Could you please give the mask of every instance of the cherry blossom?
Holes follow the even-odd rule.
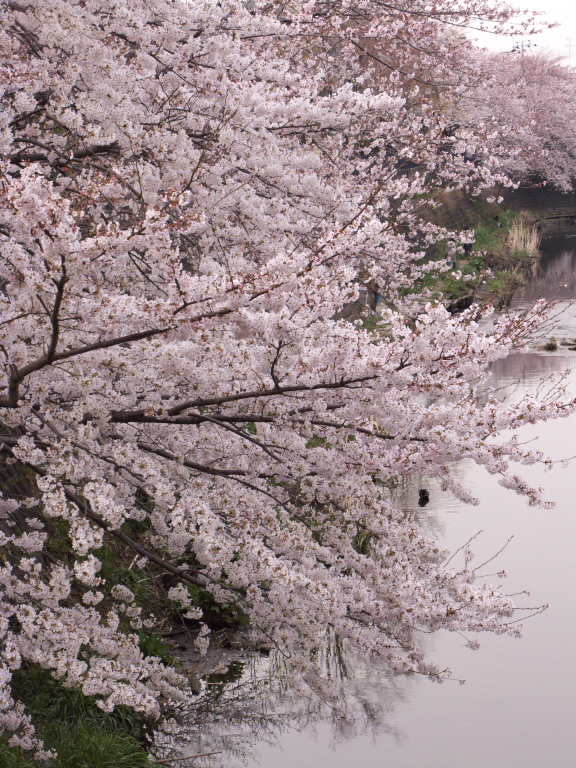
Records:
[[[563,65],[561,58],[548,52],[525,53],[521,51],[495,54],[476,53],[480,66],[484,67],[485,77],[479,85],[460,95],[453,105],[453,117],[464,126],[482,126],[487,135],[486,150],[502,156],[502,165],[518,184],[537,175],[540,183],[544,180],[565,192],[572,189],[576,168],[575,162],[576,130],[572,108],[576,91],[576,79],[573,73]]]
[[[426,290],[424,278],[445,268],[429,258],[430,248],[450,236],[464,243],[471,233],[450,233],[421,216],[422,196],[461,187],[475,194],[505,179],[498,153],[477,164],[469,160],[486,146],[486,133],[475,126],[453,130],[437,105],[478,82],[470,44],[449,30],[475,26],[505,32],[514,12],[492,0],[420,2],[386,7],[368,0],[296,5],[158,0],[13,0],[1,3],[0,220],[1,450],[6,466],[24,467],[35,481],[25,500],[2,499],[2,550],[11,553],[0,564],[0,633],[4,661],[0,671],[0,724],[22,748],[40,748],[24,708],[11,697],[10,674],[23,662],[39,664],[69,686],[79,686],[107,711],[122,703],[158,717],[161,701],[190,697],[187,681],[154,657],[143,658],[134,630],[154,622],[141,614],[130,589],[107,585],[97,553],[106,539],[120,539],[140,564],[153,563],[180,583],[168,594],[197,622],[203,618],[186,587],[202,586],[218,601],[241,609],[256,636],[267,638],[318,691],[327,684],[314,665],[315,654],[334,633],[367,656],[381,657],[393,671],[443,679],[450,674],[423,658],[420,634],[438,629],[517,634],[512,600],[479,579],[466,563],[457,567],[425,534],[412,514],[396,508],[389,491],[398,478],[427,476],[471,504],[474,500],[452,471],[461,458],[470,458],[536,505],[542,501],[514,466],[542,459],[513,438],[497,439],[502,431],[571,412],[571,399],[502,403],[483,385],[491,364],[525,341],[547,310],[542,306],[483,330],[484,311],[475,306],[455,318]],[[68,527],[73,566],[40,556],[54,519]],[[364,327],[362,314],[348,315],[366,287],[382,296],[375,328]],[[202,622],[196,646],[205,653],[210,631]],[[144,523],[145,538],[128,534],[133,522]],[[22,511],[26,530],[18,531],[9,521]]]

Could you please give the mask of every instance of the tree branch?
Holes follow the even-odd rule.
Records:
[[[170,425],[198,425],[204,423],[214,423],[222,426],[226,423],[234,424],[239,423],[244,424],[249,422],[275,424],[276,416],[266,416],[247,413],[243,414],[224,415],[218,414],[213,417],[202,414],[175,418],[148,416],[122,419],[121,423],[163,424]],[[292,418],[292,422],[300,424],[310,424],[316,426],[323,426],[340,430],[344,429],[385,440],[393,440],[398,439],[398,435],[391,435],[361,427],[355,424],[317,419]],[[426,442],[425,438],[413,437],[405,438],[411,442]],[[263,444],[257,443],[261,448]],[[87,422],[90,417],[86,417]],[[237,474],[235,471],[230,473]]]
[[[377,375],[373,374],[360,377],[332,382],[325,382],[313,385],[291,385],[247,392],[242,392],[210,398],[200,398],[193,400],[189,400],[166,411],[169,416],[177,415],[187,409],[192,408],[223,404],[229,402],[235,402],[241,400],[276,396],[296,392],[307,392],[324,389],[344,389],[353,384],[358,384],[377,379]],[[120,423],[136,421],[147,414],[144,409],[130,411],[112,411],[110,421],[114,423]]]
[[[227,470],[214,468],[184,459],[179,459],[177,455],[167,450],[139,441],[136,446],[141,450],[165,458],[169,460],[176,461],[186,467],[210,475],[222,477],[247,476],[250,474],[244,470]]]
[[[119,345],[125,343],[136,341],[168,332],[172,328],[153,329],[127,335],[68,350],[49,356],[45,355],[19,369],[13,370],[9,380],[8,395],[0,396],[0,407],[16,408],[18,404],[20,383],[25,377],[49,364],[90,352]]]
[[[106,155],[120,156],[121,152],[120,146],[116,140],[109,144],[95,145],[81,149],[72,150],[69,155],[56,148],[39,141],[26,137],[13,139],[14,143],[24,143],[44,149],[47,152],[54,152],[60,159],[54,164],[57,166],[63,166],[71,162],[97,156]],[[49,158],[46,154],[38,152],[26,152],[26,150],[22,150],[18,152],[2,157],[9,159],[12,163],[17,164],[21,162],[49,162]],[[44,108],[39,108],[32,112],[22,116],[17,120],[22,120],[30,116],[39,112]]]
[[[205,587],[207,582],[213,582],[224,588],[236,593],[242,595],[241,589],[212,578],[186,566],[177,566],[165,560],[120,530],[112,527],[104,518],[93,512],[89,505],[70,488],[62,484],[62,489],[66,498],[76,506],[84,515],[106,531],[126,544],[137,553],[183,581],[199,586]],[[22,460],[23,465],[27,466],[37,474],[44,477],[48,474],[46,471]],[[13,456],[12,450],[4,442],[4,451]]]
[[[10,374],[8,386],[8,395],[0,397],[0,407],[16,407],[19,399],[19,387],[22,380],[31,373],[53,362],[55,358],[55,351],[57,346],[59,335],[59,314],[63,298],[64,290],[65,286],[68,280],[64,258],[62,256],[62,277],[57,281],[53,281],[56,287],[56,294],[52,311],[50,314],[50,320],[52,327],[52,331],[49,346],[45,355],[20,369],[14,368]]]

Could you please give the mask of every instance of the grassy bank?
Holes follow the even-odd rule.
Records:
[[[456,270],[462,273],[462,278],[445,276],[440,280],[439,287],[442,294],[449,300],[454,312],[475,300],[487,301],[501,307],[508,304],[514,292],[523,286],[539,259],[540,233],[530,222],[530,214],[511,211],[502,211],[494,217],[477,223],[473,230],[475,239],[472,253],[467,257],[459,253]]]
[[[474,231],[473,251],[466,255],[459,252],[456,257],[457,265],[454,271],[462,276],[453,276],[451,271],[428,281],[428,287],[437,290],[436,297],[447,299],[452,312],[462,310],[474,301],[490,302],[500,307],[508,304],[514,292],[524,284],[538,260],[541,232],[534,222],[542,212],[533,210],[520,210],[509,200],[489,202],[485,198],[468,196],[461,192],[443,194],[436,198],[437,207],[432,207],[423,215],[433,223],[457,231]],[[431,250],[430,257],[443,263],[446,247],[440,244]]]
[[[77,689],[66,688],[46,670],[30,665],[19,670],[14,677],[14,695],[25,705],[46,748],[57,751],[58,756],[47,763],[52,768],[145,768],[151,765],[146,747],[150,724],[128,707],[119,707],[112,713],[107,713],[98,708],[94,697],[87,697]],[[38,764],[30,755],[23,754],[20,749],[12,748],[5,741],[0,743],[0,767],[5,768],[37,768]]]

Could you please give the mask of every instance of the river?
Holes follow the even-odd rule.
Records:
[[[470,651],[461,636],[443,632],[431,637],[427,644],[429,656],[467,683],[447,682],[439,686],[423,679],[391,679],[384,671],[348,655],[336,665],[347,678],[348,692],[359,714],[356,726],[335,723],[303,692],[292,688],[270,659],[255,657],[244,659],[243,675],[227,686],[225,679],[212,678],[213,696],[203,715],[190,722],[188,754],[219,749],[224,753],[195,760],[194,766],[265,768],[570,768],[576,765],[576,478],[573,462],[560,463],[576,454],[576,416],[523,428],[521,435],[557,462],[549,472],[539,465],[523,469],[531,483],[546,490],[546,499],[557,503],[549,510],[529,508],[523,499],[502,488],[495,479],[469,461],[459,466],[460,479],[482,499],[479,506],[464,505],[430,483],[431,502],[424,510],[425,519],[445,548],[455,550],[481,530],[473,545],[478,564],[491,557],[511,538],[503,553],[482,572],[507,570],[506,593],[531,592],[518,598],[518,604],[533,607],[550,601],[551,608],[526,620],[522,638],[480,636],[481,649]],[[541,267],[509,310],[514,311],[540,297],[558,300],[560,312],[548,333],[560,341],[576,339],[576,308],[569,300],[576,295],[576,238],[560,237],[544,241]],[[535,390],[553,374],[567,371],[567,386],[576,394],[576,353],[561,345],[557,352],[514,353],[494,367],[491,383],[514,394]],[[401,489],[399,502],[417,510],[417,486]]]

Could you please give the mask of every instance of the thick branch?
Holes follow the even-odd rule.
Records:
[[[238,393],[210,398],[200,398],[193,400],[189,400],[168,410],[167,415],[174,416],[190,408],[196,408],[227,403],[242,400],[276,396],[296,392],[309,392],[324,389],[344,389],[351,385],[373,380],[379,377],[373,374],[351,379],[344,379],[334,382],[325,382],[313,385],[291,385]],[[110,421],[116,423],[137,421],[140,417],[144,417],[147,412],[143,409],[131,411],[120,411],[112,412]]]
[[[212,417],[205,415],[195,415],[180,417],[173,419],[166,417],[143,416],[132,419],[122,419],[122,423],[164,424],[171,425],[198,425],[204,423],[224,424],[229,423],[233,424],[262,423],[274,424],[278,417],[246,413],[229,415],[216,414]],[[385,440],[396,440],[399,435],[390,435],[376,429],[366,429],[355,424],[317,419],[305,419],[293,417],[292,422],[299,424],[310,424],[314,426],[323,426],[335,429],[355,432]],[[413,437],[406,437],[409,442],[426,442],[425,438]],[[230,474],[238,474],[236,471]],[[312,409],[302,409],[303,411]]]
[[[53,308],[50,314],[50,322],[52,326],[52,331],[49,346],[45,355],[20,369],[14,368],[10,375],[7,395],[0,397],[0,407],[16,407],[19,399],[19,387],[22,380],[29,374],[53,362],[55,358],[55,351],[58,343],[59,333],[59,315],[64,293],[64,288],[68,280],[64,259],[62,261],[62,276],[58,281],[54,281],[56,288],[56,293]]]
[[[64,258],[62,258],[62,275],[60,279],[55,282],[57,292],[52,311],[50,316],[50,320],[52,327],[52,333],[49,347],[46,356],[47,362],[52,362],[57,347],[60,327],[59,322],[59,315],[64,293],[64,288],[68,280]]]
[[[18,406],[19,392],[19,386],[23,379],[30,374],[41,369],[49,364],[90,352],[119,345],[125,343],[136,341],[147,338],[167,332],[172,329],[168,328],[152,329],[115,338],[76,348],[55,354],[43,356],[19,369],[14,369],[9,380],[8,395],[0,396],[0,407],[14,408]]]
[[[14,139],[14,142],[24,143],[44,149],[47,152],[53,152],[58,155],[58,160],[53,164],[57,166],[65,166],[67,163],[97,156],[107,155],[118,156],[121,154],[120,146],[116,141],[109,144],[95,145],[79,149],[73,150],[68,154],[48,145],[30,138],[24,137]],[[47,154],[40,152],[28,152],[25,149],[7,156],[7,157],[14,165],[22,162],[50,162]],[[21,120],[42,110],[38,109],[32,112],[17,119]]]

